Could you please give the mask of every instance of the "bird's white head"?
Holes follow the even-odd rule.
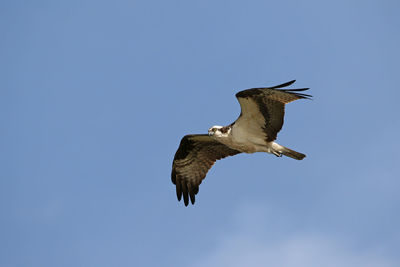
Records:
[[[231,131],[231,127],[229,126],[212,126],[208,131],[209,136],[216,138],[219,138],[228,137]]]

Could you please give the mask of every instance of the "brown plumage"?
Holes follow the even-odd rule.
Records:
[[[298,99],[310,99],[310,95],[298,93],[309,89],[307,88],[293,89],[279,89],[294,84],[295,80],[272,87],[256,88],[249,89],[238,92],[236,95],[241,107],[241,113],[237,120],[228,126],[214,126],[209,129],[209,134],[186,135],[182,139],[179,147],[174,157],[171,176],[172,181],[176,186],[177,199],[180,201],[183,195],[185,206],[189,205],[189,198],[193,205],[195,201],[195,196],[199,190],[199,186],[209,170],[217,160],[244,152],[246,153],[263,152],[271,153],[279,157],[283,155],[299,160],[303,159],[306,155],[273,142],[276,138],[284,123],[284,109],[286,104]]]
[[[300,99],[310,99],[311,95],[300,93],[297,92],[308,90],[310,88],[290,89],[283,89],[277,90],[278,88],[282,88],[293,84],[295,80],[272,87],[258,88],[254,88],[241,91],[236,94],[236,96],[241,106],[242,111],[237,121],[241,120],[248,120],[257,115],[256,113],[260,112],[263,116],[265,121],[264,121],[263,125],[258,125],[266,132],[267,141],[272,141],[276,139],[278,133],[282,128],[284,121],[285,105],[293,101]],[[251,110],[244,100],[249,100],[257,107]],[[257,121],[253,122],[257,124]]]
[[[176,192],[178,200],[180,201],[183,195],[185,205],[187,206],[189,202],[189,196],[193,205],[195,201],[195,196],[199,190],[199,186],[209,170],[214,165],[215,161],[226,157],[235,155],[241,152],[230,148],[223,144],[215,140],[207,134],[200,134],[198,135],[187,135],[183,137],[174,158],[171,177],[172,182],[176,185]]]

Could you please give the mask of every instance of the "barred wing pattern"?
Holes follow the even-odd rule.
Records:
[[[281,130],[284,122],[284,109],[286,104],[298,99],[310,99],[312,96],[298,92],[309,90],[309,88],[291,89],[278,89],[289,86],[295,82],[293,79],[292,81],[272,87],[258,88],[254,88],[241,91],[236,94],[236,96],[241,106],[241,113],[235,124],[240,127],[246,127],[251,121],[252,126],[260,128],[266,133],[266,141],[269,142],[275,140],[279,131]]]
[[[227,146],[213,139],[207,134],[199,134],[195,135],[187,135],[182,138],[180,145],[175,155],[173,162],[171,177],[172,182],[176,185],[176,192],[179,202],[183,196],[185,206],[189,205],[189,196],[192,204],[195,204],[195,196],[199,190],[199,186],[209,170],[217,160],[241,153],[241,152],[230,148]]]

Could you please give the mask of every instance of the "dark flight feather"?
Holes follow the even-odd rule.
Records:
[[[271,87],[253,88],[238,92],[236,96],[241,106],[241,112],[239,118],[229,126],[222,127],[220,131],[225,134],[230,128],[239,127],[249,127],[250,122],[250,127],[258,133],[258,129],[261,136],[265,134],[265,141],[270,142],[275,140],[284,123],[285,104],[287,104],[298,99],[311,99],[311,95],[300,93],[310,88],[284,89],[280,89],[294,84],[295,80],[288,82]],[[231,148],[223,144],[206,134],[198,134],[196,135],[187,135],[183,137],[177,150],[172,164],[171,181],[176,187],[176,194],[179,202],[182,198],[186,207],[189,203],[195,204],[195,196],[199,191],[199,186],[209,170],[217,160],[241,153],[240,151]],[[304,159],[305,155],[282,146],[284,150],[280,153],[298,160]]]
[[[275,140],[279,131],[280,131],[283,125],[284,121],[285,104],[287,104],[298,99],[311,99],[312,96],[307,94],[297,93],[308,90],[310,88],[286,89],[279,89],[293,84],[296,80],[293,80],[276,86],[268,87],[247,89],[239,92],[236,95],[241,106],[241,114],[236,122],[240,120],[248,120],[260,115],[260,112],[266,122],[259,126],[266,133],[266,141],[270,142]],[[245,107],[242,105],[254,105],[254,108]],[[251,102],[242,101],[241,99],[251,99]],[[244,109],[251,112],[251,114],[245,114]]]
[[[171,180],[176,186],[176,192],[179,202],[183,196],[185,206],[189,205],[189,197],[192,204],[195,204],[195,196],[199,191],[199,186],[209,170],[214,165],[215,161],[223,158],[241,153],[240,151],[234,150],[204,134],[205,135],[187,135],[182,138],[180,145],[175,155],[172,168]]]

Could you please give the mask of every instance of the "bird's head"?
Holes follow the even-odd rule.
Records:
[[[209,136],[216,138],[222,137],[226,137],[230,134],[231,130],[231,127],[227,126],[223,127],[224,126],[214,126],[210,128],[209,128],[208,132]]]

